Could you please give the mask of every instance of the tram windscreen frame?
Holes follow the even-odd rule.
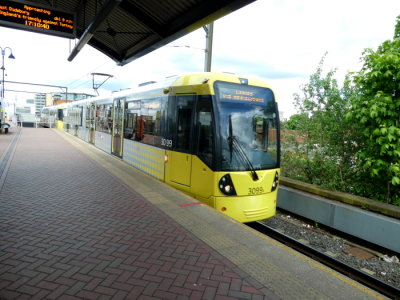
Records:
[[[279,114],[273,91],[269,88],[256,86],[219,81],[214,82],[216,110],[219,125],[217,129],[219,138],[217,151],[219,156],[217,169],[224,171],[250,171],[279,168],[280,162]]]

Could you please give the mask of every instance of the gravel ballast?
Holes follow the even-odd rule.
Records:
[[[370,246],[366,248],[355,243],[349,239],[344,238],[332,233],[316,224],[311,221],[304,220],[294,215],[278,211],[276,216],[263,221],[263,223],[282,232],[287,235],[308,245],[320,251],[328,254],[339,260],[359,269],[392,285],[400,288],[400,264],[398,256],[388,253],[384,253],[383,249],[375,250]]]

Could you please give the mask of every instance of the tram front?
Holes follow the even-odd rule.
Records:
[[[241,84],[219,81],[214,82],[215,99],[214,104],[215,117],[218,125],[216,129],[216,155],[215,166],[218,176],[218,184],[219,194],[215,198],[215,208],[242,222],[251,222],[271,217],[275,214],[279,176],[280,154],[279,121],[279,115],[273,91],[261,82],[251,85],[247,79],[240,79]]]

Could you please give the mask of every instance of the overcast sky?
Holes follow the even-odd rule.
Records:
[[[337,0],[333,1],[313,0],[259,0],[219,20],[214,23],[214,33],[212,71],[234,72],[239,75],[258,77],[264,79],[271,84],[276,93],[280,108],[286,118],[296,112],[293,106],[293,93],[299,92],[300,85],[307,82],[309,77],[315,70],[324,53],[329,52],[325,63],[326,71],[336,67],[339,80],[349,71],[356,71],[360,68],[359,61],[364,48],[375,48],[384,41],[393,37],[396,18],[400,13],[400,0]],[[89,46],[85,46],[71,63],[66,60],[75,42],[68,39],[0,27],[0,47],[11,47],[16,60],[7,59],[9,53],[7,49],[5,64],[6,72],[6,81],[14,81],[66,86],[70,92],[75,91],[93,93],[91,73],[96,72],[114,75],[102,87],[100,93],[134,86],[139,83],[151,80],[160,80],[168,76],[189,72],[203,71],[204,63],[205,32],[202,28],[123,67],[117,66],[114,61]],[[5,92],[9,101],[22,100],[28,97],[33,98],[33,94]],[[33,90],[31,86],[5,84],[6,89]],[[190,46],[190,48],[170,46]],[[104,79],[99,77],[96,83]]]

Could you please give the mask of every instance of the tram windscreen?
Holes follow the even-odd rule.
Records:
[[[219,127],[221,164],[220,168],[224,171],[249,170],[258,170],[275,168],[279,167],[279,138],[278,127],[279,123],[277,107],[273,93],[270,89],[242,84],[238,84],[223,82],[216,82],[215,87],[218,116],[220,125]]]

